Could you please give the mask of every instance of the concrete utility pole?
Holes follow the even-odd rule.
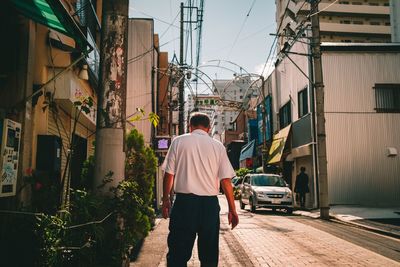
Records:
[[[94,188],[102,184],[104,178],[110,178],[106,176],[112,171],[112,181],[103,188],[103,192],[107,193],[110,186],[115,186],[124,179],[125,160],[124,145],[124,138],[126,94],[127,74],[127,41],[128,19],[128,12],[129,0],[114,0],[112,1],[103,1],[102,32],[101,39],[99,89],[98,100],[96,141],[95,164],[95,177]]]
[[[311,16],[312,38],[312,46],[311,44],[313,58],[314,72],[314,81],[316,105],[317,127],[317,150],[318,158],[317,163],[318,175],[319,197],[320,217],[325,220],[329,220],[329,208],[328,185],[327,167],[326,144],[325,118],[324,113],[324,91],[323,76],[321,55],[320,42],[320,30],[319,21],[318,6],[319,0],[311,0],[311,7]]]
[[[180,78],[179,89],[179,135],[184,134],[184,81],[185,77],[184,76]],[[181,2],[180,9],[180,57],[180,61],[179,63],[181,67],[181,72],[183,76],[183,70],[182,68],[184,64],[184,12],[184,6],[183,2]]]
[[[263,172],[266,173],[266,155],[267,151],[266,140],[266,114],[265,97],[266,99],[265,92],[265,85],[264,76],[261,75],[261,79],[262,85],[261,89],[262,91],[262,98],[263,96],[262,103],[262,121],[263,119],[262,128],[263,139],[262,154],[262,164]]]
[[[168,128],[169,132],[169,136],[172,137],[174,133],[173,132],[173,109],[172,94],[174,82],[174,76],[171,72],[170,78],[169,76],[168,91],[168,108],[169,108],[168,112],[169,124]]]

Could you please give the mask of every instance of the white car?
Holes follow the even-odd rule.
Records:
[[[259,173],[261,174],[248,174],[244,177],[241,189],[240,208],[244,209],[246,205],[250,205],[251,212],[255,212],[258,207],[270,208],[274,210],[279,209],[284,209],[290,215],[293,211],[293,197],[292,192],[284,180],[279,175]]]

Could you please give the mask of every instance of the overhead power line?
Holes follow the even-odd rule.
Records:
[[[284,16],[288,8],[290,1],[291,0],[288,0],[287,4],[284,11],[278,27],[277,30],[274,40],[269,51],[269,53],[264,65],[263,69],[261,73],[261,75],[263,75],[266,67],[270,58],[275,45],[275,42],[277,42],[277,38],[278,38],[280,32],[280,28],[281,28],[283,22]]]
[[[243,30],[248,18],[249,18],[251,12],[253,8],[256,1],[257,0],[253,0],[253,1],[245,17],[238,33],[235,38],[233,43],[228,54],[227,58],[228,60],[237,42],[239,37]]]
[[[163,37],[174,24],[176,20],[180,14],[180,11],[179,11],[173,20],[168,26],[166,30],[160,35],[160,39]]]

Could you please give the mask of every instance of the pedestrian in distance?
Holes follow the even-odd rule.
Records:
[[[306,193],[309,193],[309,185],[308,187],[309,178],[307,174],[305,172],[306,168],[305,167],[301,167],[300,169],[300,173],[297,175],[295,185],[295,190],[294,188],[295,193],[297,193],[300,199],[300,202],[301,208],[304,208],[305,206],[306,197]]]
[[[239,221],[235,206],[231,179],[235,174],[224,147],[222,143],[210,137],[208,133],[210,129],[210,119],[205,113],[193,113],[190,119],[190,133],[178,136],[172,142],[162,167],[165,172],[163,182],[163,202],[162,211],[164,219],[170,217],[168,241],[167,266],[172,267],[186,266],[191,257],[194,243],[197,235],[198,254],[202,266],[218,266],[219,248],[219,238],[220,220],[219,215],[220,207],[218,202],[219,186],[221,185],[229,206],[228,219],[231,229],[235,228]],[[172,209],[169,195],[173,186],[176,196]]]

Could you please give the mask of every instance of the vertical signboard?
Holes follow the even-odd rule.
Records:
[[[19,150],[20,146],[21,132],[21,124],[8,119],[3,119],[1,127],[1,150],[0,165],[1,169],[0,184],[0,197],[4,197],[13,196],[16,194],[16,189],[18,170]]]
[[[258,135],[258,144],[262,144],[263,142],[263,106],[262,106],[264,103],[266,115],[265,116],[266,130],[266,134],[265,136],[267,141],[271,140],[272,136],[272,100],[271,96],[267,96],[264,101],[265,102],[257,106],[257,115]]]

